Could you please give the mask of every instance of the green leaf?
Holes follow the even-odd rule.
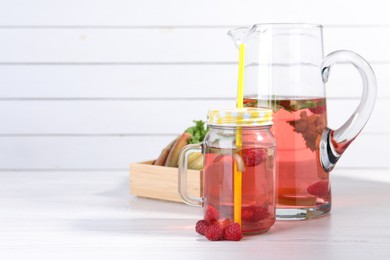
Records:
[[[205,123],[201,120],[196,120],[192,122],[196,123],[195,124],[195,126],[190,127],[185,131],[190,134],[191,134],[191,137],[189,141],[190,144],[199,143],[203,141],[206,135],[209,130],[209,126],[205,127]]]
[[[288,100],[278,100],[274,102],[281,108],[282,108],[287,111],[292,112],[293,112],[309,108],[314,108],[319,105],[315,102],[310,100],[292,100],[288,102]]]
[[[273,110],[274,113],[278,112],[280,108],[281,109],[285,110],[291,113],[291,112],[295,112],[301,110],[309,108],[314,108],[318,106],[324,106],[325,104],[324,100],[319,101],[305,100],[306,99],[298,100],[278,99],[274,99],[274,95],[268,99],[264,100],[251,100],[245,103],[244,106],[247,107],[267,107]]]

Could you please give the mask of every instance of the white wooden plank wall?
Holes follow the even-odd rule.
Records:
[[[357,1],[251,0],[182,1],[178,0],[145,0],[141,1],[107,0],[100,1],[2,0],[0,4],[0,171],[17,170],[99,170],[103,171],[128,170],[128,163],[155,158],[163,147],[195,119],[205,119],[207,108],[234,105],[237,53],[225,31],[237,26],[268,22],[303,22],[324,24],[325,53],[340,49],[349,49],[357,52],[370,61],[378,79],[378,100],[373,116],[360,136],[340,160],[338,168],[353,170],[364,169],[386,173],[390,166],[387,153],[390,142],[390,87],[390,7],[386,0]],[[361,84],[358,74],[351,65],[336,65],[327,84],[330,126],[337,127],[354,111],[361,94]]]

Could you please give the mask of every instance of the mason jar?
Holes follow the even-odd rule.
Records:
[[[204,209],[204,219],[225,220],[240,223],[243,234],[254,233],[263,233],[268,231],[275,221],[275,139],[270,130],[272,123],[272,111],[264,108],[244,108],[242,109],[213,109],[208,112],[208,122],[210,129],[202,144],[187,145],[182,151],[179,161],[179,192],[184,202],[190,205],[202,205]],[[204,157],[203,180],[203,192],[202,197],[197,197],[188,193],[187,186],[187,163],[189,153],[202,151]]]

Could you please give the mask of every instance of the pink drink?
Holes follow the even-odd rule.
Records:
[[[274,148],[244,148],[240,151],[228,149],[212,148],[207,149],[205,155],[204,178],[204,182],[205,213],[211,207],[217,210],[220,219],[228,219],[233,220],[234,216],[233,199],[233,189],[234,163],[233,154],[239,155],[246,164],[245,169],[242,173],[242,231],[245,233],[264,233],[272,226],[275,221],[275,197],[274,182],[275,180],[273,167],[274,157]],[[254,151],[259,155],[257,161],[252,163],[248,163],[246,156],[249,150]]]
[[[256,98],[247,98],[244,102],[246,107],[272,107],[274,112],[273,117],[274,124],[271,130],[275,136],[277,144],[277,152],[276,156],[277,168],[277,209],[291,209],[318,208],[325,212],[330,211],[330,189],[328,175],[323,169],[320,164],[319,153],[319,145],[323,131],[327,124],[326,111],[326,102],[324,98],[275,99],[273,100],[263,100]]]

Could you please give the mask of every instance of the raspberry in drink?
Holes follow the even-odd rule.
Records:
[[[204,203],[208,205],[205,209],[205,218],[211,215],[216,215],[220,218],[233,219],[233,213],[234,209],[233,200],[233,186],[234,165],[237,161],[237,157],[233,154],[241,154],[238,158],[242,158],[242,162],[237,162],[246,168],[242,172],[242,198],[241,211],[242,231],[245,233],[264,233],[272,226],[275,221],[274,190],[274,167],[270,164],[274,159],[274,148],[244,148],[241,150],[232,150],[216,148],[208,148],[205,153],[204,178],[204,195],[205,199]],[[263,159],[248,157],[244,155],[252,156],[252,154],[259,155],[261,154]]]

